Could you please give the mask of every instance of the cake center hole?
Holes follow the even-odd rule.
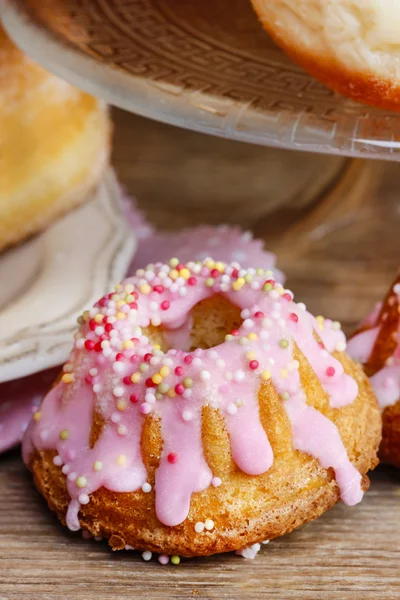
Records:
[[[158,327],[150,326],[144,331],[151,341],[160,345],[161,349],[165,352],[170,348],[181,349],[185,351],[192,351],[198,348],[207,349],[220,345],[225,341],[225,336],[235,330],[239,329],[243,321],[241,317],[241,309],[219,293],[211,297],[201,301],[194,306],[183,326],[175,330],[167,330],[162,326]]]

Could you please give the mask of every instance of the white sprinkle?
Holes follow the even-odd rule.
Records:
[[[58,466],[62,466],[63,462],[61,456],[58,455],[54,457],[53,461],[54,465]]]
[[[158,365],[161,361],[161,359],[157,356],[152,356],[152,358],[150,360],[150,364],[154,365]]]
[[[151,324],[156,327],[158,327],[161,323],[161,318],[158,316],[154,316],[151,320]]]
[[[238,409],[236,404],[232,403],[230,403],[227,408],[227,412],[231,415],[235,415],[236,414]]]
[[[264,545],[265,545],[269,543],[270,541],[271,540],[266,540],[261,543]]]
[[[95,377],[98,373],[98,369],[96,368],[92,368],[89,370],[89,374],[93,377]]]
[[[147,392],[145,396],[145,401],[150,404],[154,404],[156,401],[156,396],[151,392]]]
[[[204,524],[206,530],[210,531],[214,528],[214,524],[213,520],[209,519],[207,519]]]
[[[211,376],[209,371],[203,370],[200,373],[200,379],[203,381],[209,381]],[[195,362],[193,361],[192,361],[193,363]],[[194,360],[196,360],[195,358]]]
[[[186,296],[188,291],[186,287],[181,287],[178,292],[181,297],[182,297]]]
[[[306,305],[303,303],[298,303],[297,305],[301,310],[306,311]]]
[[[262,326],[267,329],[272,327],[272,320],[270,318],[266,317],[267,318],[263,318],[262,322]]]
[[[158,304],[154,301],[153,301],[149,303],[149,307],[151,311],[157,311],[158,309]]]
[[[220,359],[217,359],[216,363],[217,367],[221,369],[225,367],[225,361],[223,359],[219,358]]]
[[[98,383],[97,383],[93,385],[93,392],[96,394],[100,393],[102,390],[102,385]]]
[[[151,484],[147,482],[145,482],[142,486],[142,490],[144,493],[148,493],[151,492],[152,488]]]
[[[197,367],[202,365],[202,361],[199,357],[195,357],[192,362],[193,367],[194,366],[198,366]]]
[[[208,355],[210,359],[214,360],[218,358],[218,353],[214,350],[212,350],[207,353],[207,355]]]
[[[150,561],[152,557],[152,552],[148,551],[146,551],[142,553],[142,557],[144,561]]]
[[[85,340],[83,338],[79,338],[81,339],[76,340],[75,344],[77,349],[82,349],[84,346]]]
[[[247,319],[250,315],[251,313],[249,309],[243,309],[241,313],[241,317],[244,319]]]
[[[193,418],[193,414],[191,410],[185,409],[182,414],[182,417],[184,421],[191,421]]]
[[[222,484],[222,480],[218,477],[213,477],[212,482],[213,487],[218,487]]]
[[[344,352],[346,349],[346,343],[344,342],[339,342],[336,346],[336,351],[340,352]]]
[[[85,505],[89,503],[90,499],[88,495],[84,493],[83,493],[79,495],[78,500],[80,504]]]
[[[119,435],[123,436],[127,435],[128,431],[127,427],[126,426],[122,424],[123,425],[119,425],[117,429]]]
[[[77,477],[77,474],[74,472],[72,472],[68,474],[67,478],[71,481],[75,481]]]
[[[118,386],[113,389],[113,395],[118,398],[122,397],[124,393],[124,389],[122,386]]]
[[[205,524],[204,523],[199,521],[199,522],[196,523],[194,527],[196,533],[201,533],[203,532],[205,528]]]
[[[193,392],[192,389],[185,389],[185,390],[182,395],[183,397],[183,398],[187,399],[191,397]]]
[[[98,337],[99,336],[103,335],[105,331],[104,328],[105,327],[99,326],[98,325],[95,329],[95,333]]]
[[[125,369],[125,367],[123,363],[119,361],[113,363],[113,371],[116,373],[122,373]]]
[[[62,468],[62,470],[63,474],[67,475],[69,473],[70,467],[68,464],[65,464]]]
[[[117,413],[113,413],[111,416],[111,421],[114,423],[118,423],[121,419],[121,414]]]
[[[243,371],[239,370],[235,372],[233,376],[233,380],[236,382],[240,382],[244,380],[245,378],[245,374]]]

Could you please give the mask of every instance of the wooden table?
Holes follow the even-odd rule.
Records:
[[[33,489],[31,478],[22,465],[17,450],[0,458],[0,600],[110,600],[147,598],[153,600],[198,598],[202,600],[257,600],[261,598],[326,600],[383,599],[399,600],[400,596],[400,471],[380,466],[372,476],[372,485],[363,503],[352,509],[340,504],[317,521],[265,546],[254,562],[230,555],[184,561],[178,566],[161,567],[157,562],[146,563],[135,553],[112,553],[105,542],[86,541],[62,528]],[[114,161],[121,179],[138,198],[140,205],[157,225],[172,229],[200,222],[231,222],[250,228],[279,252],[280,264],[287,273],[290,285],[314,309],[343,319],[348,330],[382,294],[389,281],[393,265],[390,260],[369,266],[374,285],[360,266],[360,257],[334,255],[323,245],[311,246],[309,233],[322,223],[355,207],[375,201],[379,189],[382,202],[391,198],[400,185],[399,166],[281,152],[214,139],[150,122],[116,111],[116,139]],[[383,240],[360,240],[363,264],[373,260]]]

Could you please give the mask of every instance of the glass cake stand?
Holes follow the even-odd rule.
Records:
[[[366,107],[338,96],[318,83],[290,61],[271,41],[263,31],[248,1],[240,0],[129,0],[0,0],[0,12],[6,28],[19,46],[42,65],[79,87],[104,98],[109,103],[150,118],[206,133],[268,146],[368,158],[400,160],[400,120],[396,114]]]
[[[326,312],[345,321],[349,328],[370,309],[374,301],[380,298],[397,268],[398,254],[399,204],[397,200],[400,178],[396,170],[391,173],[389,192],[385,187],[386,174],[380,171],[379,162],[361,164],[354,158],[400,160],[400,119],[397,114],[361,105],[335,94],[314,80],[287,58],[271,41],[258,22],[249,2],[241,0],[18,0],[0,0],[0,15],[8,32],[25,52],[45,67],[79,87],[103,98],[111,104],[152,119],[213,135],[265,146],[335,155],[325,159],[323,182],[316,176],[306,184],[298,177],[298,205],[307,189],[309,210],[303,210],[301,221],[287,224],[289,211],[285,205],[268,216],[269,227],[264,222],[251,228],[278,253],[280,265],[288,274],[288,281],[314,309],[320,311],[329,306]],[[288,159],[289,152],[278,156],[292,177],[295,159]],[[273,161],[266,161],[265,170],[276,178]],[[390,197],[389,204],[380,202],[382,197]],[[281,229],[282,213],[287,227]],[[310,165],[317,157],[309,156]],[[286,186],[285,175],[280,185]],[[319,304],[313,307],[315,297]]]

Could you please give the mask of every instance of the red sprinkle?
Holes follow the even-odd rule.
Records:
[[[326,371],[327,376],[332,377],[334,376],[336,372],[334,367],[330,366],[332,367],[328,367]]]
[[[89,326],[92,331],[96,330],[97,324],[94,320],[95,319],[91,319],[89,322]]]
[[[100,307],[106,307],[108,304],[108,299],[107,297],[103,297],[103,299],[102,297],[98,303]]]
[[[106,334],[102,334],[100,337],[100,341],[102,341],[109,340],[109,336]]]
[[[298,315],[294,313],[291,313],[290,316],[290,320],[295,323],[298,323],[299,319]]]
[[[269,280],[266,280],[264,284],[269,284],[273,286],[275,286],[275,280],[271,279],[267,279]]]
[[[220,276],[221,274],[219,270],[217,269],[212,269],[210,273],[210,276],[215,279],[216,278]]]
[[[130,361],[133,363],[135,363],[139,360],[139,356],[136,354],[135,354],[130,357]]]
[[[252,360],[251,362],[250,360],[249,366],[251,370],[256,370],[259,366],[259,362],[256,360]]]
[[[195,276],[194,278],[193,276],[188,279],[188,285],[193,286],[195,286],[197,284],[197,280]]]
[[[138,402],[138,396],[134,394],[131,394],[129,400],[130,398],[130,402],[134,404]]]
[[[194,358],[190,355],[186,355],[184,359],[184,363],[188,365],[192,363],[193,359]]]
[[[130,377],[129,376],[125,376],[123,379],[123,383],[126,385],[130,385],[132,382]]]
[[[231,335],[236,336],[238,336],[240,332],[238,332],[240,331],[236,329],[231,331]]]
[[[95,343],[91,340],[86,340],[84,344],[86,349],[90,351],[94,349],[95,345]]]
[[[102,352],[102,348],[101,343],[100,341],[95,344],[94,349],[97,352]]]
[[[324,344],[322,342],[318,342],[318,346],[322,349],[324,350],[325,348]]]
[[[234,268],[232,272],[232,277],[236,279],[239,277],[239,270],[235,268]]]
[[[182,366],[177,366],[174,371],[177,376],[182,376],[184,372],[184,370]]]
[[[156,387],[156,385],[153,381],[152,378],[150,378],[146,379],[146,383],[145,381],[147,387],[154,388]]]
[[[184,268],[185,268],[185,265],[183,263],[179,263],[176,268],[179,272],[180,271]]]
[[[257,311],[254,315],[255,318],[262,318],[264,317],[264,313],[260,311]]]
[[[88,373],[85,377],[85,382],[88,384],[92,384],[92,380],[93,381],[91,376]]]
[[[282,294],[284,295],[282,296],[285,300],[290,301],[293,299],[290,293],[284,293],[286,294]]]
[[[150,353],[146,353],[143,358],[143,359],[146,363],[150,363],[151,357],[152,359],[152,354]]]
[[[113,329],[113,325],[110,323],[106,323],[105,327],[105,331],[108,332],[112,331]]]
[[[117,353],[116,357],[116,361],[123,361],[124,359],[125,358],[123,353]]]
[[[136,309],[137,311],[138,307],[138,306],[136,302],[132,302],[130,303],[129,304],[129,308],[132,309]]]
[[[162,302],[160,306],[163,311],[164,309],[164,311],[169,309],[170,307],[170,302],[166,300]]]
[[[184,384],[178,384],[175,386],[175,390],[176,394],[181,395],[184,393],[185,389],[186,388],[182,385]]]
[[[169,453],[167,457],[167,459],[170,464],[174,464],[177,463],[178,459],[178,455],[175,453]]]
[[[162,294],[164,291],[164,286],[160,285],[155,285],[153,288],[153,290],[159,294]]]

